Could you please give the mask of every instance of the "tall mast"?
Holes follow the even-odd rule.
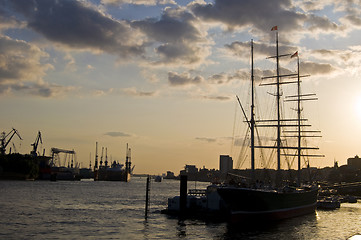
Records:
[[[128,146],[128,142],[126,145],[126,170],[128,167],[128,153],[129,149]]]
[[[125,161],[126,166],[125,164],[126,172],[127,174],[130,173],[130,147],[129,149],[128,144],[127,142],[126,149],[126,163]]]
[[[105,163],[105,167],[109,166],[108,165],[108,161],[107,158],[108,160],[107,152],[107,148],[106,146],[106,150]]]
[[[98,166],[98,142],[96,142],[96,145],[95,158],[94,170],[97,170]]]
[[[103,163],[103,159],[104,147],[102,147],[102,151],[101,156],[100,165],[101,167]]]
[[[281,160],[281,134],[281,123],[280,104],[280,99],[281,95],[280,90],[280,82],[279,63],[279,52],[278,35],[278,31],[276,31],[276,72],[277,80],[276,84],[277,88],[277,95],[276,93],[277,101],[277,183],[278,185],[280,180]]]
[[[317,135],[310,136],[302,135],[302,133],[307,133],[305,132],[313,133],[320,132],[318,131],[303,131],[301,122],[302,122],[301,116],[302,110],[301,101],[316,100],[318,99],[310,96],[314,96],[316,94],[305,94],[301,95],[301,83],[300,78],[303,77],[307,77],[307,75],[305,76],[300,76],[300,65],[298,51],[291,56],[292,57],[296,56],[297,58],[297,117],[298,121],[297,138],[298,139],[297,154],[298,161],[297,182],[299,187],[301,183],[301,156],[305,156],[306,155],[302,154],[302,149],[307,149],[301,145],[302,143],[301,141],[302,137],[322,137],[320,136],[315,136]],[[323,157],[323,155],[308,155],[306,156],[313,157]]]
[[[297,109],[295,109],[297,112],[297,131],[284,131],[290,133],[297,132],[297,136],[288,136],[291,137],[297,137],[297,141],[298,143],[296,148],[297,150],[298,167],[297,170],[297,183],[299,187],[301,184],[301,156],[314,157],[324,157],[324,155],[307,154],[303,154],[302,151],[304,149],[313,149],[317,150],[319,148],[313,147],[302,147],[302,138],[311,137],[322,137],[317,135],[309,135],[306,133],[318,133],[321,131],[303,130],[302,127],[312,126],[308,125],[302,124],[302,121],[307,121],[307,119],[302,119],[301,112],[302,114],[303,109],[301,105],[301,101],[317,100],[314,94],[301,94],[301,77],[308,77],[308,75],[300,76],[300,65],[298,51],[296,51],[290,58],[297,57],[297,75],[296,73],[297,79],[297,95],[293,96],[286,96],[287,100],[284,101],[288,102],[293,101],[297,101]]]
[[[298,128],[298,162],[297,181],[299,187],[301,183],[301,98],[300,81],[300,77],[299,70],[300,72],[299,65],[299,58],[297,53],[297,110]]]
[[[254,114],[255,116],[254,109],[254,68],[253,49],[253,38],[251,41],[251,93],[252,97],[251,102],[251,117],[250,121],[251,129],[251,165],[252,173],[251,171],[252,176],[252,180],[254,183],[255,179],[255,153],[254,134],[255,123]]]
[[[297,119],[282,119],[281,112],[281,98],[282,94],[281,89],[281,84],[289,84],[294,82],[289,82],[281,81],[281,78],[288,77],[292,77],[297,75],[295,74],[280,74],[280,64],[279,62],[281,57],[290,56],[292,54],[285,54],[279,55],[279,49],[278,32],[277,25],[270,30],[272,31],[276,30],[276,55],[266,58],[269,59],[274,58],[276,61],[276,75],[274,76],[263,77],[262,79],[276,79],[276,81],[270,83],[260,84],[261,86],[270,85],[276,85],[277,89],[276,90],[276,94],[270,94],[276,97],[277,111],[277,118],[273,120],[258,120],[258,122],[262,122],[267,123],[265,122],[276,123],[271,125],[266,124],[256,125],[259,127],[275,127],[277,132],[276,146],[260,146],[260,148],[272,148],[277,150],[277,168],[276,181],[276,185],[281,185],[281,148],[289,148],[282,146],[281,135],[281,128],[290,126],[284,123],[288,122],[297,121]]]
[[[91,153],[90,151],[89,164],[89,169],[91,169],[92,168],[91,163]]]

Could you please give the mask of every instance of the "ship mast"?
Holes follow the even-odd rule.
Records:
[[[276,185],[280,186],[281,182],[281,149],[286,149],[290,147],[282,146],[281,133],[281,128],[285,127],[289,127],[293,125],[287,125],[283,123],[290,121],[297,121],[297,119],[281,119],[281,98],[282,94],[281,89],[281,85],[285,84],[296,83],[293,81],[289,82],[281,81],[281,78],[286,77],[293,77],[298,75],[296,74],[286,74],[280,75],[280,65],[279,61],[281,57],[291,56],[291,54],[284,54],[280,55],[279,52],[278,29],[276,25],[271,31],[276,31],[276,55],[266,58],[269,59],[276,58],[276,75],[274,76],[263,77],[262,79],[267,79],[271,78],[277,81],[270,83],[259,84],[262,86],[269,85],[276,85],[276,94],[270,94],[276,97],[277,107],[277,116],[275,120],[257,120],[260,122],[276,122],[276,124],[270,124],[256,125],[259,127],[276,127],[277,135],[276,146],[257,146],[263,148],[276,148],[277,152],[277,168],[276,181]]]
[[[254,68],[253,49],[253,38],[251,41],[251,116],[249,121],[248,118],[238,96],[236,94],[236,97],[240,106],[245,119],[251,132],[251,179],[253,185],[255,182],[255,136],[254,138],[255,132],[255,114],[254,107],[255,109],[254,100],[254,72]]]
[[[304,101],[317,100],[318,98],[313,96],[317,95],[312,93],[310,94],[301,94],[301,80],[300,82],[301,77],[308,77],[308,75],[305,75],[301,76],[300,73],[300,64],[298,52],[297,50],[290,58],[297,57],[297,95],[295,96],[286,96],[286,98],[291,98],[284,101],[297,101],[297,120],[298,124],[297,129],[297,157],[298,162],[297,181],[298,186],[302,185],[301,184],[301,158],[302,156],[313,157],[324,157],[324,155],[314,155],[316,154],[311,155],[307,154],[307,155],[302,153],[303,148],[304,149],[319,149],[317,148],[302,147],[302,138],[311,137],[322,137],[318,135],[306,135],[306,133],[319,133],[320,131],[309,130],[307,131],[302,129],[302,126],[307,126],[301,124],[302,121],[306,121],[308,119],[302,119],[302,110],[301,102]],[[284,131],[287,132],[294,132],[292,131]]]
[[[276,93],[277,101],[277,184],[280,180],[281,160],[280,161],[281,151],[281,123],[280,104],[280,99],[281,95],[280,90],[280,82],[279,63],[279,52],[278,35],[278,31],[276,31],[276,64],[277,84],[277,95]]]
[[[298,158],[298,164],[297,179],[297,183],[299,187],[301,184],[301,110],[301,99],[300,80],[300,76],[299,61],[298,52],[296,52],[297,54],[297,110],[298,128],[298,152],[297,156]],[[291,58],[293,56],[292,54]]]
[[[254,108],[254,68],[253,49],[253,38],[251,41],[251,97],[252,95],[251,104],[251,117],[250,121],[251,135],[251,170],[253,184],[255,181],[255,147],[254,140],[255,120],[254,115],[255,117]]]
[[[128,147],[128,143],[127,142],[126,151],[126,156],[125,169],[126,181],[130,180],[129,179],[129,175],[131,174],[131,148]]]
[[[95,158],[94,171],[98,169],[98,142],[96,142]]]
[[[107,152],[107,148],[106,146],[106,150],[105,161],[105,167],[108,167],[108,159]]]

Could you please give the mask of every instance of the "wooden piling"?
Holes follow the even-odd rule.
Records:
[[[187,206],[187,175],[181,175],[180,178],[180,214],[185,214]]]
[[[149,205],[149,199],[150,183],[150,177],[148,174],[146,184],[146,196],[145,211],[145,217],[146,219],[148,215]]]

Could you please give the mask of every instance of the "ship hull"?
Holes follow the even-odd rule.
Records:
[[[122,181],[129,182],[131,177],[130,173],[128,173],[124,170],[114,169],[116,170],[109,168],[105,169],[99,169],[96,174],[94,179],[98,181]]]
[[[221,187],[217,189],[219,194],[225,202],[230,212],[230,222],[234,223],[256,221],[270,221],[286,219],[307,214],[314,213],[316,208],[318,191],[317,189],[312,189],[297,191],[280,192],[261,189],[255,189],[231,187]]]

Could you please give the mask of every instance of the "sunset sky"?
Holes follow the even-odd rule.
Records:
[[[276,65],[265,57],[275,54],[275,32],[270,31],[273,26],[278,26],[281,53],[299,52],[302,74],[310,74],[303,81],[305,91],[318,94],[318,101],[304,105],[314,129],[322,131],[322,137],[314,142],[326,157],[310,161],[312,167],[332,166],[335,159],[341,165],[346,164],[347,159],[361,152],[361,0],[334,0],[308,1],[286,0],[218,0],[214,1],[168,0],[83,0],[79,1],[57,0],[0,0],[0,131],[9,132],[12,127],[18,130],[23,140],[14,137],[13,141],[17,152],[29,153],[38,131],[42,133],[43,143],[40,150],[45,149],[48,155],[52,147],[75,150],[81,167],[88,167],[90,159],[94,165],[95,141],[99,143],[99,156],[102,146],[108,148],[108,157],[124,163],[126,143],[132,148],[132,158],[136,173],[163,173],[169,170],[178,174],[185,164],[192,164],[210,169],[219,167],[219,155],[228,154],[235,158],[239,151],[234,136],[236,121],[244,124],[235,95],[239,95],[246,106],[248,86],[250,75],[250,39],[255,41],[255,66],[258,80]],[[290,60],[284,67],[294,72],[296,63]]]

